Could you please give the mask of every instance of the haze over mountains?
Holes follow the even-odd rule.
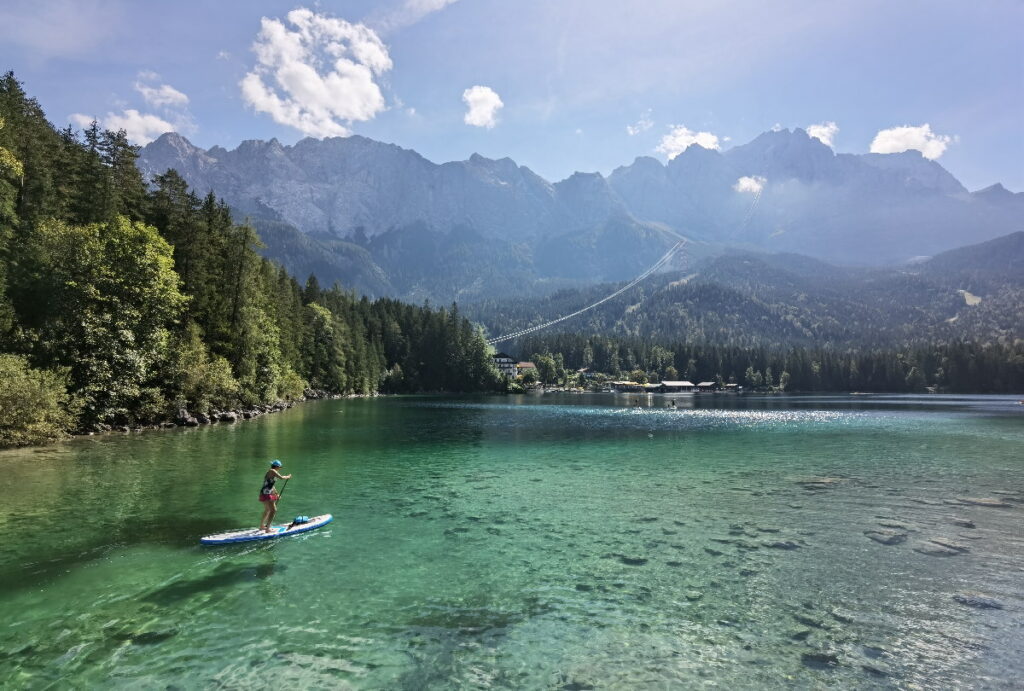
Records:
[[[361,137],[305,139],[292,146],[248,140],[232,151],[217,146],[204,151],[176,133],[165,134],[142,149],[138,164],[147,177],[175,168],[200,195],[211,190],[256,224],[271,255],[301,277],[315,272],[323,283],[340,282],[373,295],[390,294],[410,299],[465,300],[505,294],[544,293],[560,286],[622,280],[641,272],[683,236],[692,241],[676,259],[677,269],[730,248],[771,252],[796,252],[837,264],[858,265],[893,264],[998,237],[1024,228],[1024,195],[996,186],[971,193],[940,165],[913,151],[896,154],[839,154],[801,129],[766,132],[748,143],[723,152],[692,146],[666,164],[644,156],[608,175],[578,173],[553,184],[507,158],[494,161],[475,154],[465,161],[434,164],[415,152]]]

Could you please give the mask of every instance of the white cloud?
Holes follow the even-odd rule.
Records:
[[[896,127],[879,131],[870,145],[870,153],[898,153],[912,149],[920,151],[925,158],[932,160],[939,158],[955,138],[947,135],[939,135],[932,132],[929,123],[917,127],[911,126]]]
[[[833,146],[834,138],[840,129],[834,121],[829,121],[820,123],[807,126],[806,131],[810,137],[819,139],[823,143],[831,147]]]
[[[167,84],[163,84],[157,87],[150,86],[139,81],[135,82],[135,88],[143,97],[146,102],[155,107],[182,107],[188,104],[189,100],[188,96],[182,92]]]
[[[762,191],[767,181],[766,178],[759,176],[744,176],[739,178],[733,188],[736,192],[744,193],[757,194]]]
[[[127,109],[120,114],[108,113],[101,124],[108,129],[115,130],[125,129],[129,139],[134,143],[142,145],[150,142],[161,134],[176,130],[175,126],[169,122],[155,115],[142,113],[134,109]]]
[[[230,60],[232,56],[230,52],[225,50],[220,50],[215,57],[219,60]]]
[[[155,115],[142,113],[135,109],[127,109],[120,113],[108,112],[105,117],[100,118],[80,113],[75,113],[69,116],[69,120],[78,127],[83,129],[90,126],[94,119],[102,128],[115,131],[123,129],[132,143],[139,145],[145,145],[162,134],[180,129],[171,123]]]
[[[81,129],[84,129],[90,126],[95,117],[90,115],[79,113],[74,113],[69,116],[69,121],[77,127]]]
[[[708,149],[719,150],[719,137],[709,132],[694,132],[682,125],[672,125],[669,133],[663,136],[660,143],[655,150],[665,154],[670,161],[690,146],[696,144]]]
[[[275,122],[291,126],[310,136],[318,137],[350,135],[349,123],[369,120],[385,109],[385,101],[376,79],[393,67],[387,48],[373,30],[362,24],[352,24],[342,19],[317,14],[300,7],[288,13],[287,20],[291,27],[276,19],[262,18],[260,31],[252,48],[257,56],[257,66],[239,82],[244,100],[257,111],[269,114]]]
[[[649,109],[640,116],[638,121],[634,124],[626,126],[627,135],[634,136],[651,128],[654,124],[650,117],[652,111]]]
[[[386,14],[373,23],[383,31],[390,31],[406,27],[416,23],[428,15],[441,10],[459,0],[407,0],[396,9]]]
[[[504,105],[498,94],[489,87],[477,85],[463,91],[462,99],[468,109],[464,117],[464,122],[469,125],[488,128],[493,128],[497,123],[496,114]]]

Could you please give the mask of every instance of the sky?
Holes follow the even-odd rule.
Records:
[[[772,128],[803,128],[841,153],[890,153],[912,148],[943,165],[971,191],[999,182],[1014,191],[1024,191],[1024,8],[1022,0],[837,0],[833,2],[740,0],[408,0],[288,2],[269,0],[138,2],[128,0],[5,0],[0,6],[0,70],[13,70],[55,125],[83,125],[95,117],[104,127],[123,128],[140,145],[173,128],[198,146],[235,148],[242,140],[275,138],[289,145],[304,137],[361,135],[415,150],[434,162],[465,159],[475,152],[491,158],[509,157],[554,182],[579,171],[608,173],[642,155],[668,160],[692,144],[725,150]]]

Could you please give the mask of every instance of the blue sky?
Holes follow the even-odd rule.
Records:
[[[493,158],[508,156],[553,181],[579,170],[607,172],[644,154],[665,160],[692,142],[727,149],[773,127],[811,127],[837,151],[858,153],[918,148],[941,163],[972,190],[1000,181],[1014,191],[1024,190],[1024,4],[1016,0],[912,2],[863,0],[844,2],[524,0],[402,0],[299,3],[268,1],[154,3],[111,0],[6,0],[0,8],[0,69],[13,69],[58,126],[96,116],[103,124],[124,126],[140,142],[171,125],[199,145],[233,147],[245,139],[275,137],[289,144],[304,136],[355,133],[414,149],[436,162],[465,159],[474,151]]]

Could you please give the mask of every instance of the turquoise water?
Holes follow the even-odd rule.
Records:
[[[462,398],[418,397],[315,402],[243,424],[84,439],[48,448],[0,453],[6,477],[0,550],[0,684],[8,687],[267,688],[607,688],[924,687],[1016,687],[1024,682],[1024,407],[1001,397],[679,397],[677,410],[663,407],[668,399],[593,394]],[[282,515],[333,513],[336,522],[317,532],[268,543],[203,549],[200,535],[256,525],[261,509],[256,499],[266,462],[276,456],[294,476],[280,504]]]

